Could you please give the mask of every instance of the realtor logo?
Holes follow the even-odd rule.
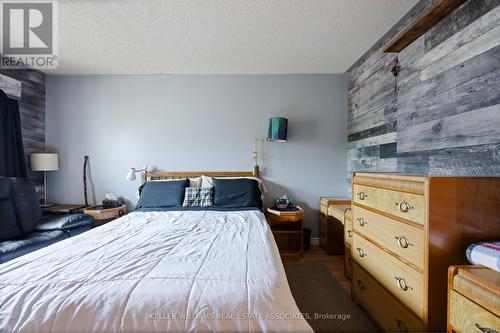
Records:
[[[57,67],[57,2],[51,1],[33,0],[29,2],[23,1],[7,1],[1,1],[1,12],[0,16],[2,20],[1,27],[1,48],[2,58],[0,64],[0,68],[33,68],[44,69],[49,68],[53,69]]]

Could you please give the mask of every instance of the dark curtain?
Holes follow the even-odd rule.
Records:
[[[0,89],[0,176],[17,177],[26,177],[27,173],[23,146],[21,130],[20,117],[18,102],[15,100],[8,98],[6,94]]]

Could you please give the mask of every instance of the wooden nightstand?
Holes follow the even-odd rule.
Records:
[[[281,211],[271,208],[267,208],[267,219],[279,249],[282,259],[298,259],[302,256],[303,250],[303,227],[302,222],[304,215],[304,211],[301,207],[297,206],[285,211]]]
[[[101,206],[90,207],[84,210],[84,214],[87,214],[93,216],[95,220],[93,225],[94,227],[99,226],[118,218],[127,214],[128,210],[127,205],[123,205],[115,208],[105,209]]]

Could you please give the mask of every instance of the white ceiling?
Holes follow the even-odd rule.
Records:
[[[49,73],[68,74],[96,74],[207,73],[335,73],[344,72],[412,7],[419,0],[166,0],[59,0],[59,69]]]

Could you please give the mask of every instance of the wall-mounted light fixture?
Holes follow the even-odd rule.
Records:
[[[126,180],[131,181],[137,180],[136,179],[136,173],[141,172],[152,172],[156,169],[152,166],[147,166],[147,165],[142,168],[143,169],[130,168],[130,169],[126,176]]]
[[[266,139],[267,141],[282,142],[286,142],[287,140],[287,128],[288,120],[287,118],[279,117],[273,117],[269,119],[268,134]]]
[[[268,126],[268,133],[266,138],[254,138],[254,145],[253,154],[254,164],[253,171],[254,175],[258,177],[259,175],[258,157],[257,150],[257,142],[263,142],[267,141],[276,142],[280,142],[282,143],[287,142],[287,129],[288,119],[283,117],[273,117],[269,119]]]

